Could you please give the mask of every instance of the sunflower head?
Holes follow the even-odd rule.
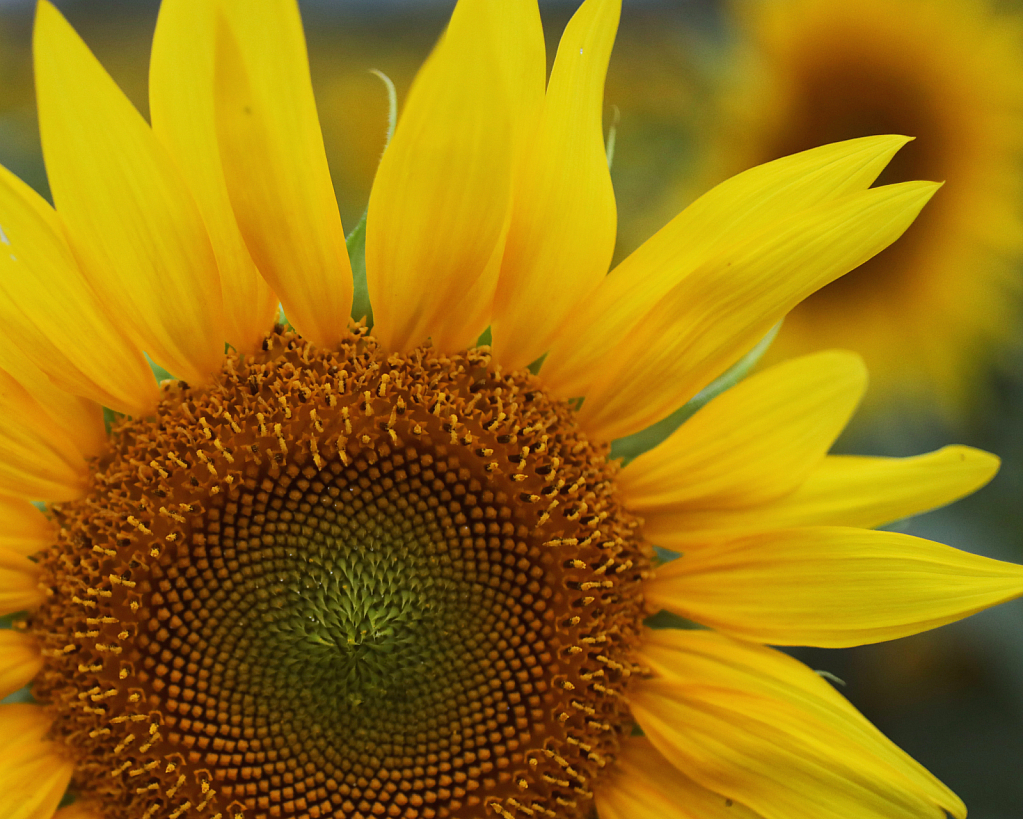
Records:
[[[852,645],[913,634],[1023,593],[1023,569],[871,527],[950,501],[988,481],[997,459],[960,446],[899,462],[825,455],[865,389],[860,358],[832,350],[772,368],[723,391],[750,368],[745,354],[793,305],[897,239],[937,188],[916,182],[870,187],[906,138],[879,136],[819,147],[751,170],[707,193],[608,275],[617,217],[602,138],[602,86],[620,11],[617,0],[585,0],[566,28],[549,82],[535,3],[463,0],[412,87],[373,186],[365,227],[365,277],[374,323],[350,319],[355,285],[317,123],[298,6],[291,0],[164,0],[152,52],[151,125],[137,114],[56,9],[42,0],[34,32],[41,129],[55,209],[7,172],[0,172],[0,219],[9,253],[0,255],[0,310],[8,343],[0,348],[0,608],[17,619],[0,641],[2,693],[30,684],[32,703],[1,705],[0,813],[20,817],[64,819],[481,819],[672,816],[690,803],[764,819],[919,819],[964,810],[955,795],[890,744],[816,674],[762,644]],[[624,464],[611,444],[657,423],[678,427],[679,412],[691,417],[657,447]],[[656,632],[645,618],[661,611],[706,628]],[[291,326],[275,323],[279,298]]]
[[[396,802],[407,815],[428,815],[439,802],[448,816],[475,815],[487,801],[518,797],[521,805],[558,804],[575,813],[632,721],[622,695],[629,677],[639,670],[632,650],[643,614],[639,588],[651,562],[637,535],[638,521],[619,506],[606,447],[589,443],[566,407],[551,401],[530,373],[496,374],[486,349],[442,358],[428,348],[386,357],[372,338],[353,334],[328,353],[279,328],[267,336],[260,355],[230,355],[211,385],[198,392],[178,382],[165,385],[155,417],[121,422],[84,498],[52,508],[60,536],[40,560],[41,582],[53,592],[25,623],[49,659],[34,684],[35,695],[64,712],[51,731],[74,752],[89,795],[122,802],[134,815],[181,797],[200,807],[219,799],[243,812],[249,793],[264,793],[271,804],[291,804],[288,793],[318,794],[322,810],[376,814]],[[123,783],[145,771],[147,785],[126,800]]]

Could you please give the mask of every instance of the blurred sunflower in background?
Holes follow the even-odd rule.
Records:
[[[878,133],[902,133],[916,136],[884,173],[882,182],[919,178],[948,182],[947,188],[900,243],[803,302],[787,319],[771,354],[777,358],[834,345],[861,352],[871,371],[874,407],[883,402],[890,412],[900,397],[908,400],[903,410],[917,413],[932,405],[949,418],[961,414],[1001,353],[1018,341],[1023,185],[1023,26],[1018,18],[996,12],[987,0],[865,0],[856,3],[825,0],[740,1],[728,5],[736,35],[727,58],[718,61],[724,75],[718,101],[718,129],[704,134],[706,182],[719,180],[742,168],[821,143]]]
[[[512,0],[463,0],[414,81],[374,177],[365,220],[345,238],[324,147],[295,0],[163,0],[153,42],[147,122],[60,13],[41,0],[34,29],[35,86],[52,206],[10,171],[0,168],[0,612],[14,624],[0,633],[0,696],[30,686],[30,701],[0,704],[0,815],[22,819],[251,819],[325,817],[624,819],[935,819],[966,816],[961,799],[873,727],[824,678],[770,645],[834,648],[883,642],[938,627],[1023,594],[1023,568],[876,527],[956,500],[991,480],[998,458],[961,446],[902,460],[827,455],[864,393],[867,371],[854,352],[818,351],[741,379],[754,362],[747,352],[800,301],[885,249],[909,227],[939,187],[919,180],[873,186],[907,138],[880,135],[828,144],[757,166],[713,187],[610,271],[618,219],[602,130],[604,81],[621,11],[621,0],[585,0],[566,25],[548,81],[538,6]],[[623,464],[611,447],[685,407],[692,416],[657,446]],[[352,313],[357,294],[372,303],[372,325]],[[655,545],[684,552],[668,562]]]

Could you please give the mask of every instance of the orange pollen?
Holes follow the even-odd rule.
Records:
[[[594,785],[633,726],[626,699],[643,611],[640,586],[651,565],[637,523],[616,500],[614,462],[578,429],[570,407],[547,396],[528,372],[502,373],[483,347],[448,357],[422,347],[407,355],[385,355],[365,332],[355,332],[336,350],[321,350],[278,327],[257,356],[228,355],[212,386],[199,390],[178,382],[165,385],[156,416],[118,424],[84,499],[51,508],[60,529],[58,542],[38,556],[49,598],[27,623],[47,657],[33,693],[54,715],[53,737],[77,763],[73,789],[110,819],[261,819],[272,817],[584,817],[591,811]]]

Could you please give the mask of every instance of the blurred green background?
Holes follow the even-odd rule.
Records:
[[[823,300],[836,317],[823,319],[825,328],[846,320],[854,300],[867,318],[849,320],[848,346],[858,350],[854,329],[864,328],[864,354],[882,356],[865,410],[836,447],[841,452],[908,456],[954,442],[979,446],[1003,457],[1003,471],[987,489],[961,503],[891,527],[1001,559],[1023,562],[1023,385],[1018,290],[1023,277],[1018,226],[1023,144],[1023,35],[1017,21],[1023,4],[969,0],[891,0],[892,13],[912,24],[902,33],[870,2],[851,41],[870,44],[874,31],[887,33],[861,52],[811,48],[798,41],[797,14],[772,20],[765,35],[755,2],[625,0],[619,36],[607,81],[605,125],[617,123],[613,175],[618,200],[620,235],[616,258],[623,258],[702,190],[778,148],[821,136],[832,140],[880,131],[915,134],[920,148],[892,172],[947,180],[943,222],[902,240],[915,243],[885,264],[884,279],[874,274]],[[1023,818],[1023,602],[1017,601],[937,631],[881,645],[848,650],[797,652],[809,664],[845,680],[844,692],[877,725],[960,794],[975,819]],[[373,68],[394,80],[400,100],[454,6],[453,0],[300,0],[307,32],[314,87],[343,223],[354,227],[365,206],[387,127],[387,96]],[[0,161],[42,192],[48,193],[38,138],[31,77],[31,2],[0,2]],[[146,73],[157,0],[57,0],[60,7],[138,108],[146,115]],[[935,243],[939,258],[954,239],[956,266],[943,279],[909,249]],[[576,2],[541,2],[550,52]],[[894,319],[889,284],[915,264],[920,292],[905,286]],[[902,388],[903,373],[942,368],[943,356],[951,362],[942,375]],[[973,143],[942,123],[976,123]],[[831,344],[824,334],[802,341],[807,350]],[[974,175],[936,160],[944,151]],[[800,349],[783,331],[782,353]],[[926,351],[915,346],[927,332],[935,334]],[[817,5],[854,8],[854,4],[816,0]],[[882,312],[872,324],[871,299]],[[986,60],[970,69],[971,53]],[[970,297],[979,288],[993,297]],[[763,0],[782,8],[787,0]]]

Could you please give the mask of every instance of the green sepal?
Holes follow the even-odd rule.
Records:
[[[125,417],[125,415],[109,408],[103,406],[103,419],[105,428],[107,435],[110,435],[113,427],[116,423]]]
[[[351,317],[356,321],[365,318],[366,326],[373,327],[372,307],[369,299],[365,257],[366,227],[367,215],[365,211],[353,230],[348,235],[346,242],[353,275],[354,290]]]
[[[368,208],[346,238],[347,250],[352,270],[354,290],[351,315],[353,320],[365,319],[365,323],[368,328],[373,327],[373,314],[368,292],[365,251]],[[379,70],[371,69],[370,73],[374,74],[384,83],[388,97],[388,125],[385,142],[385,151],[394,133],[397,122],[397,96],[395,86],[389,77]]]
[[[174,380],[175,377],[168,371],[153,361],[147,353],[144,353],[147,362],[157,381],[160,382],[167,380]]]

